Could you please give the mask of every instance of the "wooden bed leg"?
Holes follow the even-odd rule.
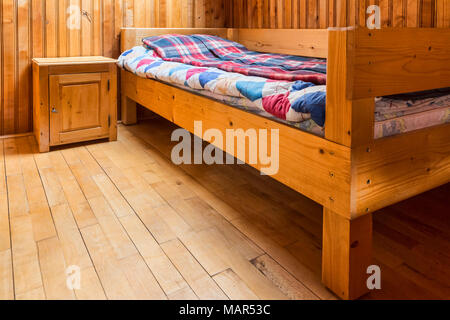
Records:
[[[367,269],[372,263],[372,214],[368,214],[354,220],[350,220],[324,207],[323,249],[322,280],[324,284],[338,296],[343,299],[350,300],[356,299],[368,293],[367,280],[370,275],[367,274]]]
[[[122,97],[121,102],[122,100],[121,107],[122,123],[125,125],[132,125],[137,123],[137,109],[136,102],[127,97],[126,95],[122,94]]]

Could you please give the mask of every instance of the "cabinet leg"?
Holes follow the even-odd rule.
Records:
[[[370,276],[366,273],[368,268],[372,263],[372,215],[368,214],[354,220],[350,220],[324,207],[323,249],[322,280],[324,284],[338,296],[343,299],[350,300],[356,299],[368,293],[367,280]]]
[[[125,125],[132,125],[137,123],[137,109],[136,102],[135,102],[126,96],[122,95],[121,103],[122,115],[122,123]]]

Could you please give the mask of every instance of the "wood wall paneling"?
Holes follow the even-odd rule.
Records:
[[[342,27],[352,25],[366,25],[367,16],[366,10],[371,5],[379,5],[381,13],[382,27],[450,27],[450,1],[446,0],[230,0],[233,4],[233,10],[234,14],[231,20],[233,27],[250,28],[315,28]]]
[[[230,27],[275,28],[326,28],[332,26],[345,26],[365,23],[367,5],[377,4],[381,7],[382,26],[433,27],[450,27],[450,0],[445,0],[0,0],[0,102],[0,135],[29,132],[32,128],[31,85],[31,57],[44,57],[100,55],[116,58],[119,54],[120,27]]]
[[[0,47],[0,135],[28,132],[32,130],[31,67],[30,61],[34,57],[51,57],[101,55],[116,58],[119,54],[119,39],[121,27],[222,27],[232,24],[227,21],[231,15],[231,2],[226,0],[74,0],[0,0]]]

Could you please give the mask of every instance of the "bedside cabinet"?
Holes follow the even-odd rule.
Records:
[[[117,140],[117,71],[116,60],[103,57],[78,57],[74,58],[33,58],[33,101],[34,131],[39,147],[40,152],[48,152],[50,147],[85,141],[108,138],[112,141]]]

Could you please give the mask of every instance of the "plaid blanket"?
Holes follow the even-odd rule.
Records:
[[[212,67],[229,72],[239,73],[245,75],[262,77],[274,80],[287,81],[295,81],[299,80],[309,82],[316,84],[326,84],[326,60],[277,54],[268,54],[251,51],[238,43],[214,36],[204,35],[194,35],[190,36],[182,35],[164,35],[145,38],[143,41],[146,46],[156,51],[161,58],[166,61],[177,62],[202,67]]]

